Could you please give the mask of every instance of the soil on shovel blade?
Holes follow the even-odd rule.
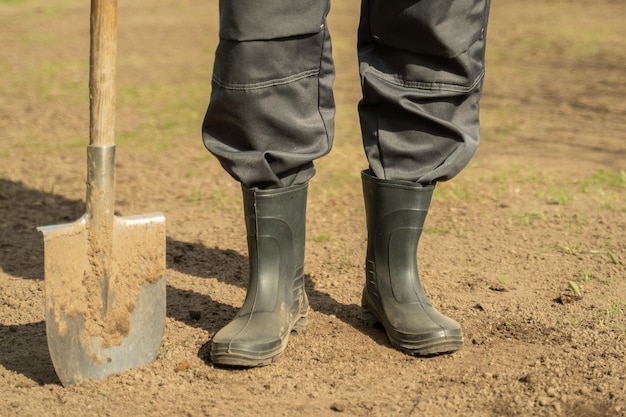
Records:
[[[152,284],[164,276],[165,270],[164,259],[159,259],[157,255],[162,252],[164,243],[153,229],[162,227],[158,224],[141,224],[133,226],[127,225],[123,219],[116,219],[116,223],[101,229],[102,234],[90,233],[90,225],[88,221],[78,221],[72,224],[71,231],[58,242],[52,236],[51,243],[45,246],[46,277],[45,281],[48,307],[53,309],[55,322],[61,337],[68,331],[68,319],[79,317],[84,319],[81,331],[86,346],[93,337],[100,337],[100,346],[107,348],[120,345],[129,334],[131,325],[131,317],[143,285]],[[103,245],[107,242],[112,243],[110,256],[104,257],[102,251]],[[154,220],[155,216],[145,215],[146,220]],[[145,300],[145,302],[156,302],[156,300]]]
[[[626,112],[624,72],[626,28],[623,24],[626,4],[609,0],[552,2],[500,0],[493,2],[488,37],[487,72],[481,109],[482,144],[472,163],[457,178],[437,186],[418,252],[422,282],[434,306],[463,325],[464,348],[455,354],[426,358],[410,357],[392,348],[382,328],[369,328],[359,320],[366,239],[360,172],[366,165],[360,141],[357,105],[360,92],[355,46],[359,1],[335,0],[329,17],[336,64],[337,131],[333,151],[319,162],[309,190],[305,275],[311,308],[307,332],[292,336],[282,359],[270,366],[248,370],[216,368],[208,358],[210,338],[235,315],[244,298],[248,270],[241,190],[202,146],[200,128],[210,93],[212,60],[218,37],[217,0],[146,1],[119,3],[116,186],[116,212],[121,216],[164,211],[167,221],[167,322],[161,349],[155,362],[102,380],[62,388],[52,365],[46,342],[43,238],[35,227],[74,221],[85,212],[86,145],[88,141],[89,4],[81,1],[0,1],[0,308],[0,416],[136,416],[296,415],[301,416],[626,416]],[[123,333],[130,304],[126,304],[111,327],[111,335]],[[76,311],[90,310],[87,294]]]

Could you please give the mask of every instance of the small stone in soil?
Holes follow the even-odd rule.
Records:
[[[176,365],[175,372],[182,372],[187,370],[191,367],[191,363],[187,360],[184,360],[180,362]]]
[[[344,410],[344,406],[341,404],[337,403],[333,403],[330,407],[331,410],[337,412],[343,412]]]

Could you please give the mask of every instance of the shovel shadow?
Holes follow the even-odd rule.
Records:
[[[20,325],[7,325],[0,323],[0,365],[7,369],[23,375],[38,385],[59,384],[47,347],[46,333],[44,320],[38,322]],[[23,385],[23,382],[9,380],[10,385]]]
[[[39,226],[73,221],[84,213],[85,205],[81,200],[71,200],[54,194],[31,189],[21,183],[0,178],[0,268],[4,274],[27,280],[40,280],[44,277],[43,256],[44,252],[43,237],[35,228]],[[10,325],[0,322],[0,366],[25,376],[36,384],[59,384],[47,347],[45,321],[38,321],[27,324]],[[3,297],[17,297],[9,290],[3,290]]]
[[[85,213],[85,203],[81,200],[71,200],[59,195],[29,188],[21,183],[0,178],[0,274],[24,280],[41,281],[44,277],[44,240],[42,234],[35,229],[39,226],[74,222]],[[0,317],[0,365],[6,369],[23,375],[37,384],[59,384],[48,350],[45,323],[41,314],[31,323],[15,325],[3,322],[7,317]],[[167,286],[167,316],[194,326],[199,324],[195,317],[196,312],[190,312],[187,307],[193,305],[202,305],[209,320],[201,323],[202,327],[212,331],[223,325],[226,320],[236,314],[233,307],[216,302],[206,295]],[[9,305],[17,305],[25,300],[22,293],[4,289],[0,295],[0,305],[4,298],[11,298]],[[228,259],[234,252],[215,250],[209,254],[208,260],[211,264],[215,257]],[[45,298],[40,301],[42,314],[44,310]],[[171,262],[175,259],[168,253]]]
[[[7,180],[0,178],[0,267],[3,272],[18,278],[31,279],[42,279],[44,275],[43,260],[44,251],[42,234],[35,229],[40,226],[71,222],[79,218],[85,211],[85,203],[80,200],[71,200],[58,195],[28,188],[21,183]]]

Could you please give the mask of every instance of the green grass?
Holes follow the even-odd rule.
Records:
[[[123,86],[118,89],[118,112],[131,111],[138,114],[136,118],[119,123],[120,143],[124,143],[155,152],[170,152],[177,144],[177,139],[181,137],[199,137],[199,131],[203,115],[200,110],[206,106],[206,86],[190,85],[180,86],[168,84],[149,83]],[[167,103],[165,110],[162,103]],[[203,158],[210,158],[206,154]]]
[[[529,192],[533,192],[538,201],[545,204],[566,207],[573,207],[579,199],[591,197],[599,210],[626,212],[623,201],[626,190],[626,171],[601,169],[586,177],[575,179],[562,179],[548,175],[540,171],[529,172],[526,168],[516,164],[509,164],[498,169],[491,173],[479,179],[489,189],[493,200],[499,200],[505,196],[510,196],[512,192],[519,195]],[[461,201],[470,199],[472,195],[471,188],[474,184],[454,185],[448,185],[444,183],[438,186],[435,192],[435,198]],[[545,214],[540,210],[533,210],[512,216],[514,223],[519,226],[526,226],[544,218]],[[577,213],[580,219],[586,217],[586,213]]]
[[[197,189],[196,189],[191,196],[190,196],[188,201],[191,203],[195,203],[199,202],[202,198],[202,194],[201,190]]]
[[[557,244],[559,245],[556,245],[556,249],[561,252],[570,255],[575,255],[579,253],[580,247],[580,243],[578,243],[572,244],[568,243],[564,245]]]
[[[596,308],[591,308],[585,307],[582,311],[576,312],[577,309],[570,310],[570,314],[565,317],[557,316],[555,318],[556,325],[561,328],[568,326],[572,328],[585,328],[604,332],[609,331],[621,334],[626,337],[626,301],[623,299],[613,299],[606,302],[603,306]],[[569,288],[577,297],[581,297],[583,293],[574,281],[568,281]]]
[[[333,236],[329,233],[322,232],[317,234],[312,237],[312,240],[317,243],[328,242],[329,242],[333,240]]]
[[[587,269],[585,270],[579,271],[578,276],[576,279],[579,281],[585,282],[590,281],[595,278],[594,277],[593,274],[588,270]]]
[[[452,221],[446,223],[434,226],[428,226],[423,228],[423,233],[430,235],[445,235],[449,234],[453,232],[456,237],[462,238],[467,236],[467,231],[462,228],[456,222]]]
[[[343,254],[345,255],[332,256],[321,263],[331,270],[336,273],[349,270],[354,267],[347,254]]]
[[[562,185],[552,185],[537,191],[537,196],[543,199],[547,204],[558,205],[570,205],[574,200],[575,191],[572,186]]]
[[[535,223],[535,222],[545,220],[545,215],[540,212],[536,212],[527,212],[526,213],[513,215],[513,224],[520,226],[529,226]]]
[[[616,265],[622,264],[621,263],[613,253],[609,250],[588,250],[583,252],[583,253],[590,254],[597,254],[604,255],[608,258],[610,262]]]
[[[626,336],[626,300],[611,300],[601,311],[602,317],[597,318],[597,325],[599,329],[603,329],[606,327],[615,331],[621,331],[622,334]]]
[[[506,166],[499,169],[491,175],[492,176],[488,179],[490,183],[500,185],[505,184],[509,184],[516,181],[523,181],[522,173],[523,169],[520,165],[516,164],[510,164]]]
[[[580,288],[576,282],[569,279],[568,284],[570,288],[574,293],[575,295],[580,297],[581,296],[581,292]]]
[[[70,106],[79,105],[85,108],[88,104],[88,78],[86,61],[81,59],[63,61],[51,60],[35,63],[25,69],[17,70],[10,64],[2,65],[3,72],[11,78],[3,93],[5,97],[19,99],[25,94],[36,95],[39,105]]]
[[[74,135],[74,136],[67,138],[57,138],[53,141],[42,141],[34,142],[24,141],[14,145],[14,150],[19,150],[20,152],[27,151],[53,152],[66,149],[83,149],[87,147],[88,143],[88,132],[85,132],[85,136]]]
[[[623,206],[623,197],[626,190],[626,171],[622,170],[619,171],[615,170],[611,171],[602,169],[597,171],[589,177],[580,181],[579,185],[581,192],[593,195],[599,209],[611,211],[622,211],[626,212],[626,207]]]
[[[498,282],[503,285],[508,285],[510,281],[509,280],[508,276],[504,273],[499,273],[497,279]]]
[[[469,194],[467,188],[458,184],[446,183],[440,183],[435,189],[433,194],[433,198],[443,200],[447,200],[464,201],[468,200]]]

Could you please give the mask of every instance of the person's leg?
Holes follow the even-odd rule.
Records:
[[[309,305],[304,289],[304,260],[305,224],[308,180],[314,175],[313,161],[327,153],[332,146],[334,109],[332,86],[334,75],[329,34],[325,23],[329,5],[328,0],[239,0],[235,1],[223,0],[220,4],[220,42],[216,51],[211,98],[202,129],[205,146],[217,157],[222,165],[242,186],[249,259],[249,280],[245,302],[234,319],[213,336],[211,343],[211,360],[218,365],[253,367],[270,364],[284,352],[291,331],[301,332],[305,329]]]
[[[358,46],[363,95],[359,108],[364,147],[370,167],[362,175],[368,233],[366,264],[366,283],[363,294],[363,319],[368,323],[382,323],[392,344],[407,353],[418,355],[429,355],[454,351],[461,348],[463,340],[459,324],[436,311],[430,304],[420,283],[416,253],[419,240],[436,182],[451,179],[467,165],[476,150],[479,140],[479,102],[484,72],[485,35],[490,0],[363,0]]]
[[[204,144],[234,178],[249,188],[278,188],[307,182],[314,174],[313,161],[329,152],[332,145],[334,126],[334,104],[332,90],[334,75],[330,39],[326,23],[330,0],[240,0],[236,1],[222,0],[220,4],[220,40],[216,53],[213,73],[211,98],[202,128]]]
[[[403,180],[427,184],[450,179],[462,170],[473,156],[479,142],[479,102],[483,77],[486,28],[489,4],[489,0],[363,0],[358,49],[363,95],[359,108],[364,145],[370,168],[377,178]]]

